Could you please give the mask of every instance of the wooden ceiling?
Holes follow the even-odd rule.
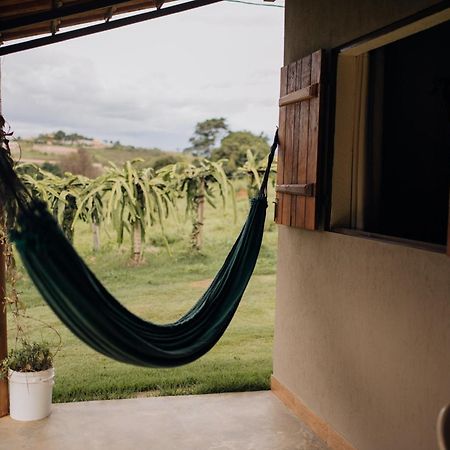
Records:
[[[141,10],[160,9],[164,4],[174,0],[136,0],[130,1],[94,0],[0,0],[0,42],[2,42],[45,34],[55,34],[62,28],[97,21],[107,21],[115,15]]]

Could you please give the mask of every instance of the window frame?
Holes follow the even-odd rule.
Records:
[[[373,233],[356,228],[363,226],[363,207],[362,192],[364,188],[363,175],[365,138],[367,117],[369,62],[369,52],[404,38],[437,26],[450,20],[450,6],[426,11],[356,40],[333,50],[334,56],[334,82],[333,127],[329,130],[332,149],[329,178],[330,192],[327,223],[327,231],[417,248],[450,255],[450,204],[449,211],[447,246]]]

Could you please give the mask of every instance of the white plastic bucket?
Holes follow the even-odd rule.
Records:
[[[9,384],[10,414],[11,418],[21,421],[27,421],[38,420],[46,417],[51,413],[52,392],[54,381],[54,369],[51,368],[45,371],[35,372],[21,372],[9,371]]]

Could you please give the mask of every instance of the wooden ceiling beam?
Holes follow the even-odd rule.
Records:
[[[39,24],[45,22],[63,18],[74,15],[85,13],[104,8],[112,7],[121,4],[125,4],[128,2],[121,0],[93,0],[82,3],[79,3],[64,5],[58,8],[48,9],[42,12],[42,2],[32,2],[40,4],[41,12],[23,15],[10,19],[0,19],[0,33],[22,27]],[[19,5],[17,5],[16,10],[18,9]]]
[[[33,0],[34,1],[22,2],[24,3],[13,2],[8,5],[2,4],[0,11],[1,22],[8,20],[14,21],[16,18],[25,14],[36,14],[46,12],[51,8],[51,1],[47,1]],[[5,17],[6,19],[2,19]]]
[[[223,0],[192,0],[187,2],[152,11],[134,15],[95,25],[87,26],[82,28],[53,35],[8,45],[0,47],[0,56],[15,53],[22,51],[72,39],[126,26],[133,24],[142,22],[190,10],[222,1]]]

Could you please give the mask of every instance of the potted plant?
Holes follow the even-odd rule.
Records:
[[[47,343],[32,342],[28,342],[24,340],[14,349],[10,351],[8,357],[1,361],[0,370],[0,377],[8,377],[9,381],[10,415],[13,419],[23,421],[38,420],[47,417],[51,412],[52,392],[54,380],[53,355]]]

